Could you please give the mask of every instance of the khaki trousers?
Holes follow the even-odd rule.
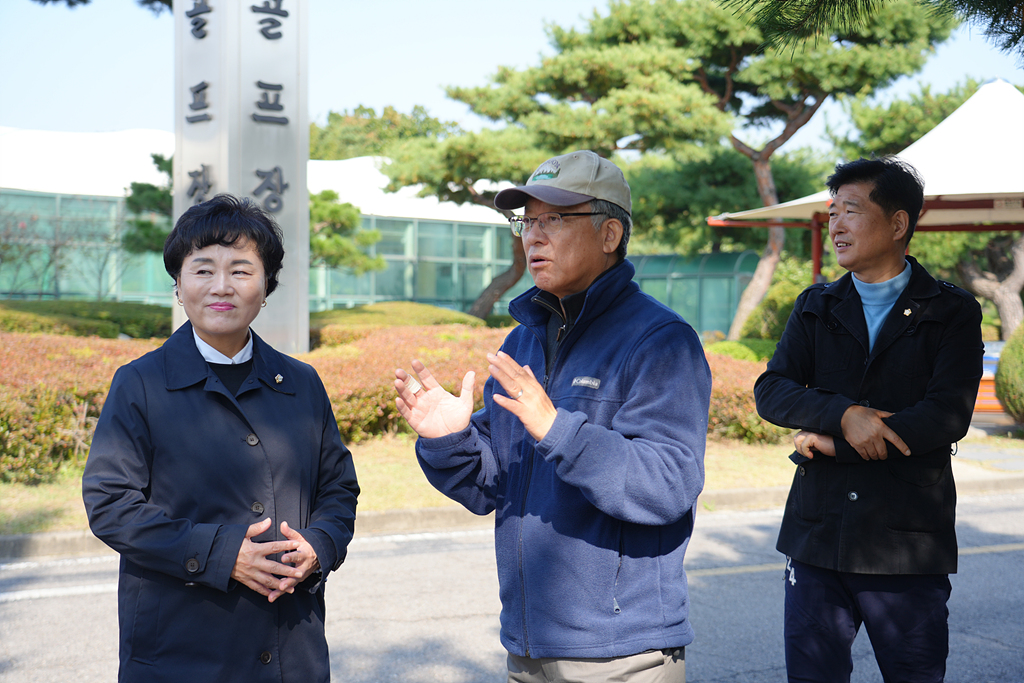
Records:
[[[508,683],[685,683],[685,648],[676,648],[665,650],[656,650],[625,657],[594,659],[529,658],[508,654]]]

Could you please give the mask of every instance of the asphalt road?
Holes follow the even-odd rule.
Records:
[[[357,538],[342,569],[330,579],[327,590],[328,628],[334,680],[349,683],[409,682],[498,683],[504,680],[504,654],[497,637],[499,607],[490,529],[441,533]],[[700,513],[687,559],[696,641],[686,650],[689,683],[728,682],[756,683],[785,681],[781,629],[783,581],[782,559],[773,549],[781,511]],[[117,664],[116,555],[0,564],[0,681],[61,683],[115,680]],[[1024,673],[1024,493],[962,496],[959,504],[960,572],[952,577],[951,644],[947,678],[948,683],[1022,683]],[[881,682],[865,633],[855,643],[854,683]]]

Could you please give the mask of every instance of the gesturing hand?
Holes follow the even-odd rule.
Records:
[[[892,413],[854,404],[847,408],[842,417],[841,422],[843,436],[864,460],[885,460],[887,456],[887,441],[893,444],[905,455],[911,455],[910,449],[896,433],[881,420],[885,417],[890,417]]]
[[[541,441],[551,428],[557,415],[557,410],[529,366],[521,366],[510,356],[502,351],[497,354],[488,354],[487,358],[490,363],[489,370],[490,374],[504,389],[508,397],[493,393],[493,399],[497,404],[515,415],[535,440]]]
[[[260,522],[250,525],[239,549],[235,564],[231,573],[232,578],[260,594],[268,597],[273,601],[282,591],[283,578],[295,578],[301,580],[302,572],[299,568],[268,559],[269,555],[294,551],[300,546],[299,542],[294,540],[263,542],[253,542],[251,539],[267,531],[272,524],[269,517]]]
[[[419,378],[419,382],[402,369],[395,369],[396,380],[394,384],[398,393],[396,404],[400,413],[418,435],[427,438],[437,438],[465,429],[469,424],[473,407],[473,393],[475,373],[471,371],[466,374],[462,381],[461,393],[457,398],[443,389],[425,366],[418,360],[412,360],[412,368]]]

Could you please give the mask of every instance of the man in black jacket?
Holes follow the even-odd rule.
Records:
[[[760,416],[778,425],[801,430],[794,438],[796,470],[776,548],[787,555],[785,619],[786,662],[790,681],[849,681],[852,668],[851,645],[863,622],[885,681],[943,681],[948,648],[947,603],[951,589],[947,574],[956,572],[955,490],[951,467],[951,448],[968,430],[982,370],[981,311],[975,298],[949,283],[935,281],[906,251],[923,204],[923,182],[912,167],[894,157],[841,163],[827,183],[833,197],[828,228],[838,264],[850,272],[834,283],[812,285],[799,296],[775,355],[753,388]]]

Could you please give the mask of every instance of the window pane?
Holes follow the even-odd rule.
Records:
[[[376,287],[378,295],[386,297],[402,299],[406,297],[405,281],[406,267],[406,261],[388,261],[387,267],[384,271],[380,271],[375,274],[377,286]]]
[[[454,227],[452,223],[425,221],[420,221],[418,225],[418,250],[417,254],[420,258],[427,257],[454,257]]]
[[[381,233],[381,240],[375,244],[377,254],[406,255],[407,251],[408,236],[411,231],[412,221],[396,219],[383,219],[377,218],[376,227]]]
[[[459,280],[459,297],[464,304],[468,307],[480,294],[488,283],[484,282],[485,267],[481,265],[461,265],[459,272],[460,276]]]
[[[416,281],[416,299],[447,300],[452,300],[454,297],[453,264],[445,263],[421,262],[417,264]]]
[[[481,225],[470,225],[460,224],[458,227],[458,256],[461,258],[482,259],[485,257],[484,246],[484,240],[488,231],[488,227]]]
[[[513,260],[512,249],[512,240],[517,238],[512,233],[510,229],[505,228],[496,230],[497,242],[497,259],[510,261]]]

